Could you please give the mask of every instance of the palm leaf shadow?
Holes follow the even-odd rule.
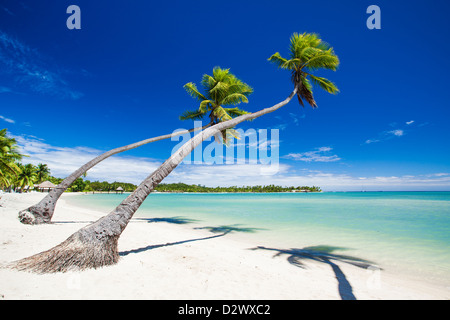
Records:
[[[197,222],[198,220],[179,216],[175,216],[175,217],[152,218],[136,218],[133,220],[146,221],[148,222],[146,223],[152,223],[163,222],[175,224],[185,224]]]
[[[288,255],[287,260],[290,264],[300,268],[305,268],[303,261],[310,260],[328,264],[332,269],[338,282],[338,291],[342,300],[356,300],[356,297],[354,296],[352,286],[341,269],[334,261],[345,263],[361,268],[368,268],[374,265],[369,261],[355,257],[346,255],[334,254],[333,251],[346,249],[344,248],[322,245],[323,246],[312,246],[299,249],[298,248],[284,249],[268,248],[261,246],[250,250],[259,250],[257,249],[276,251],[275,257],[283,255]]]
[[[256,232],[258,230],[264,230],[260,228],[238,227],[241,225],[239,224],[235,224],[231,225],[225,225],[214,227],[209,226],[203,227],[197,227],[193,229],[204,229],[208,230],[213,233],[226,233],[235,232],[252,233]]]
[[[254,232],[259,228],[249,228],[237,227],[237,225],[233,225],[229,226],[209,227],[197,227],[193,229],[206,229],[213,233],[217,234],[207,237],[184,240],[170,243],[151,245],[144,247],[121,252],[119,252],[119,256],[125,256],[132,253],[140,253],[145,251],[163,247],[178,245],[186,243],[199,241],[212,239],[221,237],[226,235],[232,232]],[[149,222],[147,223],[156,222],[165,222],[179,224],[191,223],[197,220],[177,217],[172,218],[137,218],[140,220],[144,220]]]

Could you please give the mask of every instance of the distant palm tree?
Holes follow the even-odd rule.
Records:
[[[16,162],[22,159],[23,155],[18,152],[18,148],[16,140],[7,136],[7,129],[2,129],[0,132],[0,187],[9,187],[13,179],[17,177],[17,174],[21,171]]]
[[[50,169],[49,169],[47,164],[38,163],[40,164],[37,165],[36,176],[36,182],[39,183],[43,182],[50,174]]]
[[[30,164],[25,164],[27,165],[19,165],[20,169],[20,171],[18,175],[17,176],[17,186],[24,190],[26,186],[32,187],[37,177],[37,169],[34,165]]]
[[[73,270],[81,270],[89,268],[96,268],[117,263],[119,259],[118,242],[120,236],[140,206],[157,185],[173,171],[183,160],[189,154],[206,139],[221,133],[228,129],[233,128],[242,122],[252,120],[277,110],[289,103],[296,94],[302,89],[301,84],[294,82],[294,90],[287,98],[271,107],[263,109],[253,113],[249,113],[212,125],[194,136],[176,151],[170,157],[145,179],[141,183],[138,188],[127,197],[113,210],[107,215],[77,231],[60,244],[49,250],[15,262],[12,267],[21,270],[30,270],[41,273],[62,272]],[[313,60],[309,65],[314,66]],[[311,61],[315,56],[311,55]]]
[[[210,117],[210,122],[215,124],[249,113],[236,107],[225,107],[228,106],[235,106],[241,103],[248,103],[248,96],[254,91],[251,87],[239,79],[227,69],[223,69],[219,67],[215,67],[211,76],[204,73],[201,83],[204,93],[200,92],[195,84],[191,82],[184,85],[185,90],[194,98],[200,101],[198,109],[184,112],[180,117],[181,120],[198,120],[202,119],[206,116]],[[237,137],[236,131],[229,129],[221,133],[225,144],[228,138],[227,135]]]
[[[297,90],[297,95],[300,105],[304,106],[304,99],[314,108],[318,107],[313,96],[311,82],[329,93],[335,94],[339,91],[334,83],[325,78],[313,75],[312,72],[322,69],[326,69],[336,71],[339,64],[339,60],[334,51],[329,45],[321,40],[317,34],[313,33],[305,33],[301,34],[295,33],[290,37],[289,59],[284,58],[277,52],[271,56],[268,60],[276,64],[279,68],[291,70],[291,80]]]

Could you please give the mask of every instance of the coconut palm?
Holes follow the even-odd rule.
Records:
[[[15,262],[10,266],[20,270],[29,270],[40,273],[63,272],[71,270],[83,270],[89,268],[96,268],[117,263],[119,258],[118,247],[118,241],[120,236],[137,210],[148,196],[163,179],[169,175],[183,160],[193,150],[205,140],[228,129],[232,128],[245,121],[253,120],[266,114],[276,111],[291,101],[298,91],[300,85],[295,85],[294,89],[288,98],[271,107],[252,113],[248,113],[210,126],[194,136],[176,151],[152,173],[126,198],[112,211],[107,215],[77,231],[60,244],[49,250]]]
[[[49,169],[47,164],[38,163],[36,170],[36,182],[40,183],[44,181],[50,174],[50,169]]]
[[[312,87],[312,83],[329,93],[335,94],[339,91],[335,84],[329,80],[325,78],[313,75],[312,73],[320,69],[324,69],[336,71],[339,64],[339,60],[334,51],[329,45],[321,40],[317,34],[313,33],[305,33],[301,34],[295,33],[290,37],[289,59],[284,58],[277,52],[271,56],[268,60],[276,64],[279,68],[286,69],[291,71],[291,80],[297,90],[297,95],[300,105],[304,107],[304,99],[314,108],[318,106],[313,96]]]
[[[249,113],[235,106],[241,103],[248,103],[248,96],[254,91],[251,87],[239,79],[227,69],[223,69],[219,67],[214,67],[212,75],[204,74],[201,83],[204,92],[202,93],[199,91],[195,83],[190,82],[184,85],[185,90],[194,98],[200,101],[198,109],[184,112],[180,117],[181,120],[198,120],[202,119],[206,116],[210,117],[210,122],[215,124],[221,122],[226,121],[241,115]],[[228,139],[227,134],[236,137],[236,131],[230,129],[221,133],[224,144]]]
[[[22,155],[18,151],[17,143],[15,139],[7,136],[7,129],[2,129],[0,132],[0,186],[4,187],[8,187],[20,171],[20,169],[15,162],[22,159]]]
[[[37,169],[34,165],[30,164],[22,165],[20,163],[19,168],[20,166],[20,171],[18,175],[17,176],[17,186],[21,188],[23,191],[28,185],[28,187],[32,187],[37,177]]]

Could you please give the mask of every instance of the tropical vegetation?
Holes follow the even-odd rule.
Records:
[[[0,132],[0,188],[4,188],[10,185],[17,177],[21,170],[16,163],[22,159],[22,155],[18,151],[17,143],[15,139],[7,136],[7,129],[2,129]]]
[[[7,128],[0,130],[0,190],[27,192],[27,191],[34,190],[36,185],[45,181],[49,181],[56,185],[60,184],[64,179],[52,176],[48,165],[40,163],[36,165],[30,164],[23,164],[19,161],[25,156],[19,152],[16,140],[7,135]],[[108,182],[90,181],[78,177],[66,191],[79,192],[108,192],[115,191],[119,186],[126,192],[131,192],[135,190],[137,186],[131,183],[119,182]]]

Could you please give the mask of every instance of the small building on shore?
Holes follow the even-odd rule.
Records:
[[[53,189],[56,188],[56,185],[55,185],[49,181],[45,181],[37,185],[35,185],[35,189],[36,187],[40,192],[44,192],[45,191],[49,192]]]
[[[125,191],[124,190],[123,188],[119,186],[115,191],[116,191],[116,193],[120,192],[121,194]]]

